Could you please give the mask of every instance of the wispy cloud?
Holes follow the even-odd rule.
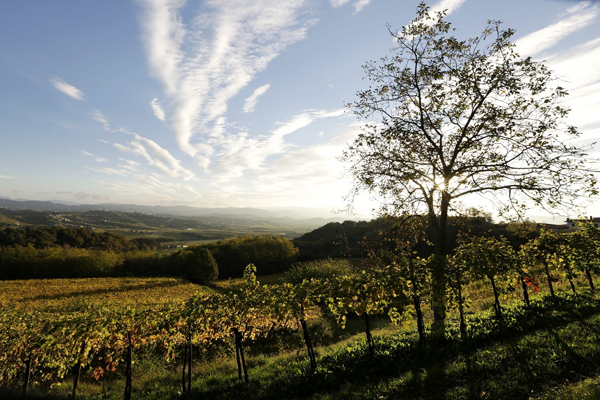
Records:
[[[572,110],[569,116],[571,123],[580,127],[592,127],[600,124],[600,116],[598,112],[600,106],[600,70],[600,37],[564,51],[558,52],[547,57],[547,64],[562,81],[560,85],[567,88],[570,94],[564,101]]]
[[[0,174],[0,179],[15,179],[15,178],[11,176],[1,175]]]
[[[350,191],[350,181],[340,179],[344,171],[344,166],[334,157],[341,154],[347,143],[352,141],[361,131],[357,128],[349,128],[346,132],[324,143],[301,148],[295,148],[288,151],[279,158],[268,161],[259,169],[255,171],[255,178],[248,185],[246,180],[234,181],[217,181],[213,183],[217,190],[212,196],[216,204],[231,204],[239,206],[255,206],[262,207],[283,204],[307,207],[321,207],[325,204],[342,204],[342,197]]]
[[[295,116],[285,123],[278,123],[279,127],[273,131],[273,135],[287,135],[307,126],[316,120],[319,119],[331,117],[337,117],[343,115],[346,109],[337,109],[332,111],[321,110],[315,111],[309,111]]]
[[[93,110],[92,108],[92,116],[93,120],[102,124],[105,131],[110,132],[112,131],[108,120],[100,110],[94,108]]]
[[[366,6],[370,4],[372,0],[358,0],[354,5],[355,13],[358,13],[363,10]]]
[[[110,168],[106,167],[102,168],[98,168],[86,167],[86,169],[96,172],[101,173],[112,175],[127,176],[129,176],[128,175],[127,171],[114,169],[115,168]]]
[[[78,192],[73,194],[74,197],[80,200],[91,198],[95,200],[109,200],[112,198],[109,196],[95,194],[91,194],[86,192]]]
[[[272,135],[266,138],[258,138],[250,137],[247,133],[243,132],[237,135],[228,135],[225,139],[222,148],[218,153],[219,158],[210,169],[211,176],[218,181],[228,181],[232,179],[242,177],[245,171],[257,171],[264,168],[264,162],[267,157],[284,153],[291,145],[285,143],[282,135]]]
[[[125,182],[120,182],[116,183],[97,180],[91,181],[105,188],[118,192],[119,196],[125,196],[129,197],[139,204],[145,204],[149,202],[153,204],[163,202],[172,205],[174,200],[183,203],[189,203],[203,196],[191,186],[183,184],[166,182],[162,181],[159,177],[140,174],[130,174],[128,175],[132,180]]]
[[[136,139],[125,145],[117,143],[113,146],[122,152],[145,158],[149,165],[156,168],[163,173],[171,177],[180,177],[186,180],[190,180],[194,178],[195,174],[189,170],[182,167],[181,161],[172,156],[170,152],[151,140],[143,137],[137,134],[133,134]]]
[[[202,3],[197,17],[187,25],[182,24],[180,13],[185,1],[148,0],[143,2],[145,9],[141,21],[146,52],[152,75],[162,83],[165,94],[171,101],[172,115],[169,119],[180,149],[197,160],[199,164],[206,166],[206,158],[212,151],[213,143],[205,137],[212,132],[215,124],[227,112],[227,103],[289,45],[303,39],[312,22],[303,16],[308,14],[305,0],[268,0],[259,2],[242,0],[210,0]]]
[[[353,5],[355,14],[360,12],[363,9],[369,4],[373,1],[371,0],[357,0]],[[330,3],[332,7],[337,8],[346,4],[350,2],[350,0],[330,0]]]
[[[246,113],[254,112],[259,97],[265,93],[270,88],[270,84],[266,84],[262,86],[261,86],[254,90],[254,91],[251,96],[250,96],[245,100],[244,105],[243,112]]]
[[[436,20],[436,14],[441,12],[445,12],[446,17],[451,14],[463,5],[466,0],[441,0],[429,7],[429,18],[421,22],[429,26],[434,24]],[[402,36],[402,29],[395,32],[398,37]],[[413,22],[404,28],[414,27]],[[392,41],[397,42],[396,37]]]
[[[163,122],[165,122],[166,118],[165,112],[161,106],[158,101],[158,98],[154,98],[151,102],[150,104],[152,108],[154,114],[157,118]]]
[[[430,9],[430,13],[446,11],[446,16],[451,14],[463,5],[466,0],[442,0],[432,5]]]
[[[131,171],[135,171],[136,169],[140,167],[140,163],[139,163],[135,161],[122,158],[120,158],[118,159],[126,163],[124,164],[126,165],[119,165],[123,168],[127,169]]]
[[[95,160],[95,161],[100,163],[105,162],[108,160],[100,157],[98,157],[91,153],[83,150],[81,150],[81,153],[85,155],[93,157]]]
[[[210,170],[214,178],[220,181],[226,181],[243,176],[245,171],[255,172],[264,170],[266,166],[265,162],[270,156],[281,155],[294,146],[284,141],[285,136],[307,126],[316,120],[344,115],[344,109],[330,110],[311,110],[295,116],[285,122],[277,123],[277,128],[272,131],[270,136],[258,137],[250,137],[245,131],[237,135],[228,135],[223,137],[222,148],[217,153],[218,159]]]
[[[516,41],[517,49],[521,56],[532,56],[538,54],[547,49],[549,49],[565,37],[591,24],[598,16],[600,12],[600,5],[596,3],[595,4],[590,1],[582,1],[577,5],[568,9],[559,21],[542,29],[524,36]]]
[[[77,100],[84,100],[84,94],[81,90],[57,77],[50,79],[50,83],[58,90],[67,95]]]
[[[330,4],[335,8],[339,7],[349,2],[351,0],[330,0]]]

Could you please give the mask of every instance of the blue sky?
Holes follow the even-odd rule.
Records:
[[[352,182],[337,158],[358,133],[360,126],[352,113],[344,108],[366,84],[361,65],[387,54],[394,45],[385,24],[398,29],[412,21],[419,1],[357,0],[218,0],[62,1],[29,0],[0,2],[0,186],[0,197],[85,203],[105,202],[216,207],[318,207],[326,210],[341,209]],[[526,1],[446,0],[427,3],[435,10],[446,9],[458,36],[465,38],[479,34],[489,19],[504,21],[504,27],[517,29],[515,37],[519,53],[547,62],[571,93],[566,102],[572,109],[569,122],[579,127],[586,142],[600,138],[600,3],[589,1],[531,0]],[[376,204],[365,195],[356,201],[357,211],[366,215]],[[600,215],[600,201],[595,200],[583,213]],[[488,207],[484,199],[474,198],[471,205]]]

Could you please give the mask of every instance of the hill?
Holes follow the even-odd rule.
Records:
[[[230,207],[216,208],[194,207],[178,205],[170,206],[148,206],[144,205],[107,203],[99,204],[65,204],[57,202],[24,200],[14,200],[0,197],[0,207],[12,210],[28,210],[44,212],[74,212],[81,213],[95,211],[105,211],[135,213],[141,213],[160,216],[192,219],[196,220],[200,218],[213,223],[238,223],[235,221],[254,221],[258,223],[266,223],[276,226],[292,226],[302,228],[306,227],[313,228],[323,225],[328,222],[336,221],[341,222],[344,218],[331,217],[331,211],[326,209],[292,207],[266,210],[254,208],[240,208]]]

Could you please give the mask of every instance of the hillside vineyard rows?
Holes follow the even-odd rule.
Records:
[[[364,318],[366,343],[365,351],[373,356],[376,349],[370,330],[369,315],[386,315],[394,324],[410,316],[416,318],[419,341],[425,343],[427,331],[421,305],[431,296],[429,259],[414,258],[395,252],[382,255],[373,254],[360,271],[312,278],[299,267],[288,274],[288,283],[261,285],[255,276],[256,268],[252,265],[246,267],[241,285],[232,284],[218,292],[197,294],[184,301],[138,307],[118,304],[90,304],[70,312],[59,313],[47,310],[26,310],[11,304],[5,305],[0,312],[0,385],[25,392],[32,386],[44,383],[51,387],[73,376],[72,397],[76,397],[78,383],[82,372],[100,380],[120,369],[125,369],[125,399],[131,398],[132,386],[133,356],[135,352],[160,354],[167,361],[182,360],[183,391],[191,391],[193,354],[235,342],[239,380],[249,381],[249,373],[245,360],[244,347],[256,340],[285,332],[301,331],[311,371],[316,371],[319,361],[312,344],[307,320],[318,319],[328,312],[342,327],[351,313]],[[490,237],[462,238],[450,263],[452,272],[449,277],[449,301],[459,312],[461,341],[474,335],[465,312],[469,301],[466,291],[468,284],[486,285],[494,295],[493,308],[496,320],[510,319],[500,302],[502,295],[517,290],[522,291],[524,307],[531,306],[530,290],[539,291],[542,280],[548,286],[550,297],[556,298],[555,285],[560,280],[567,281],[574,296],[585,290],[575,285],[579,276],[594,290],[592,275],[598,272],[599,231],[589,224],[573,232],[561,234],[544,230],[515,253],[507,239]]]

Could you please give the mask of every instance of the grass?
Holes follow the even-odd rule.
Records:
[[[540,398],[547,400],[594,400],[600,398],[600,377],[594,377],[592,378],[588,378],[576,383],[566,382],[565,385],[555,390],[549,391],[551,392]]]

